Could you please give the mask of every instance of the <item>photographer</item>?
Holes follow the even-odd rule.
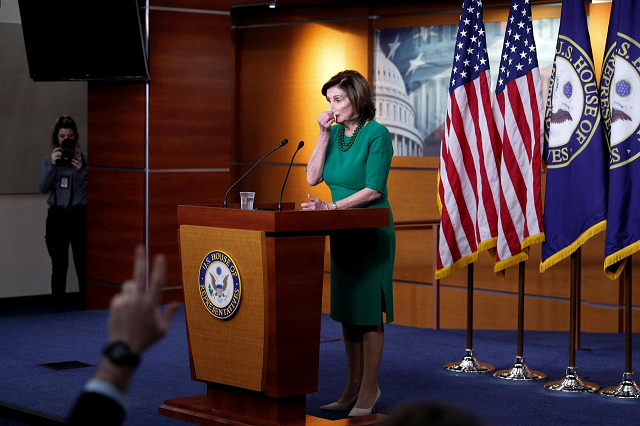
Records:
[[[65,299],[69,244],[71,244],[75,266],[79,284],[81,309],[86,309],[87,260],[87,154],[78,151],[80,147],[76,122],[69,116],[63,115],[56,121],[51,137],[53,152],[42,159],[39,188],[42,193],[51,192],[47,202],[49,208],[46,223],[46,233],[45,238],[52,265],[51,287],[55,312],[65,312]]]

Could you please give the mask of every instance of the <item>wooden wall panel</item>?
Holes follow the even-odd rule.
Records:
[[[394,324],[426,328],[431,328],[433,324],[432,306],[433,302],[433,289],[431,285],[408,284],[395,281],[393,285],[394,287],[394,315],[395,317]]]
[[[172,11],[152,9],[150,18],[149,151],[150,177],[148,218],[150,255],[160,252],[166,253],[169,263],[167,286],[162,297],[163,302],[182,297],[176,233],[176,206],[180,204],[201,203],[220,203],[229,184],[231,121],[231,21],[229,0],[155,0],[151,7],[176,8]],[[145,240],[145,84],[119,84],[91,83],[89,93],[89,137],[91,145],[91,167],[89,181],[89,279],[93,281],[88,298],[104,308],[120,283],[131,276],[133,247]],[[183,9],[207,9],[224,13],[192,13]],[[183,169],[199,169],[192,174]]]
[[[131,277],[134,251],[135,246],[144,242],[144,177],[143,172],[110,170],[90,169],[88,177],[88,215],[89,219],[88,246],[88,280],[119,284]]]
[[[288,165],[289,164],[276,164],[260,165],[249,174],[238,186],[229,197],[229,201],[239,202],[238,191],[252,191],[256,192],[256,202],[278,202]],[[311,188],[306,181],[305,165],[300,164],[296,164],[291,169],[283,195],[283,202],[294,202],[297,210],[301,210],[300,203],[308,201],[307,194],[310,194],[323,200],[330,200],[330,192],[327,186],[323,184]],[[234,168],[236,174],[240,176],[249,169],[249,165],[244,164]],[[293,153],[293,149],[288,149],[287,153],[290,157]],[[287,149],[288,146],[281,149]]]
[[[112,298],[121,291],[121,285],[110,285],[102,283],[97,283],[89,281],[87,287],[87,309],[108,309]]]
[[[439,217],[438,207],[436,202],[437,180],[437,170],[428,169],[426,170],[416,170],[394,169],[392,164],[392,168],[388,181],[389,201],[392,207],[394,214],[394,219],[398,221],[417,220],[435,218]]]
[[[594,65],[594,69],[596,74],[596,78],[599,82],[601,76],[602,68],[602,61],[604,57],[604,52],[611,8],[611,2],[606,3],[590,4],[586,4],[588,19],[589,30],[591,35],[591,43]]]
[[[149,186],[149,248],[151,257],[156,253],[162,253],[166,255],[168,268],[166,286],[182,286],[177,233],[177,206],[181,204],[220,204],[229,185],[229,172],[154,172],[150,173]]]
[[[517,296],[479,291],[474,291],[474,329],[517,329]],[[525,301],[525,329],[532,330],[562,331],[568,330],[569,322],[569,302],[561,300],[533,298],[528,297]],[[440,324],[442,328],[455,328],[462,329],[466,328],[466,289],[458,289],[447,287],[441,287],[441,313]]]
[[[88,133],[87,138],[90,153],[89,164],[93,167],[145,168],[145,83],[108,83],[90,82],[88,92]]]
[[[150,70],[151,76],[149,118],[150,168],[155,169],[211,168],[228,168],[230,161],[231,89],[230,85],[231,73],[231,17],[225,15],[186,13],[158,10],[152,10],[150,20]]]
[[[582,329],[591,331],[592,332],[619,332],[623,331],[624,327],[620,326],[623,322],[621,322],[623,310],[617,308],[611,307],[595,306],[583,303],[581,306],[581,315]]]
[[[275,147],[285,137],[296,147],[298,141],[303,140],[308,144],[298,153],[297,161],[306,165],[318,135],[317,116],[329,107],[320,92],[322,85],[334,74],[345,69],[357,69],[366,75],[369,65],[367,57],[368,41],[368,24],[366,19],[352,21],[254,28],[236,30],[235,34],[238,69],[236,69],[235,162],[254,162]],[[292,152],[281,149],[269,158],[270,162],[289,164]]]
[[[396,227],[396,257],[394,267],[394,279],[413,282],[417,284],[432,284],[434,271],[432,259],[433,253],[433,246],[432,231],[430,228],[416,229],[411,229]]]

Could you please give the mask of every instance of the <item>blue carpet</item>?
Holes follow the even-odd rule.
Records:
[[[380,374],[381,399],[378,405],[378,412],[387,413],[409,402],[424,400],[449,402],[472,411],[493,425],[635,424],[640,402],[607,398],[599,395],[558,393],[545,390],[543,382],[515,382],[497,379],[490,375],[454,374],[442,369],[443,364],[461,359],[466,342],[466,333],[462,330],[428,330],[387,324],[385,349]],[[0,318],[0,400],[65,418],[85,382],[93,373],[94,367],[57,371],[42,368],[38,364],[66,361],[78,361],[94,365],[99,362],[101,349],[106,339],[108,311],[87,311]],[[180,309],[167,336],[145,354],[131,387],[126,425],[182,425],[186,424],[157,415],[157,408],[165,399],[204,394],[206,386],[190,380],[184,312]],[[323,412],[317,407],[334,400],[340,395],[346,375],[346,364],[340,326],[323,314],[322,320],[319,377],[319,391],[307,396],[307,414],[330,419],[341,419],[345,414]],[[620,381],[624,366],[624,334],[582,333],[582,348],[576,355],[579,376],[602,386],[612,386]],[[525,359],[530,368],[545,372],[551,381],[561,379],[568,364],[568,332],[525,332]],[[475,353],[480,361],[493,364],[498,369],[508,368],[513,364],[516,347],[516,332],[480,330],[474,332]],[[638,336],[634,335],[634,345],[638,347]]]

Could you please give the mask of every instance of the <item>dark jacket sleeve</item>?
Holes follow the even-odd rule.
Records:
[[[125,414],[124,409],[118,402],[104,395],[90,392],[84,392],[77,400],[67,420],[67,425],[80,426],[94,425],[115,426],[121,425],[124,419]]]
[[[47,193],[53,189],[55,177],[55,166],[51,162],[50,155],[46,155],[42,160],[41,165],[41,173],[39,183],[39,188],[42,193]]]

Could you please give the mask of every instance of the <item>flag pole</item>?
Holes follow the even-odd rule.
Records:
[[[581,349],[581,250],[577,250],[577,268],[576,301],[576,306],[575,319],[576,323],[575,342],[575,349]]]
[[[547,389],[555,391],[572,392],[596,392],[600,387],[594,383],[583,381],[579,378],[575,361],[576,339],[576,326],[577,290],[579,274],[579,264],[578,260],[582,248],[578,248],[571,256],[570,296],[570,342],[569,365],[566,369],[566,374],[561,380],[548,382],[544,385]]]
[[[544,373],[529,369],[524,362],[523,347],[524,335],[524,300],[525,278],[525,261],[519,262],[519,268],[518,307],[518,320],[517,343],[517,353],[513,366],[509,369],[500,370],[495,372],[494,376],[499,378],[511,380],[539,380],[547,377]]]
[[[493,365],[487,363],[479,362],[475,357],[473,353],[473,298],[474,264],[470,263],[467,267],[467,346],[464,357],[459,361],[446,364],[443,366],[446,370],[454,372],[473,373],[489,373],[495,369]]]
[[[632,267],[631,256],[629,256],[626,263],[624,273],[625,307],[625,371],[621,382],[617,386],[607,387],[600,392],[606,396],[625,398],[640,398],[640,388],[633,379],[632,364]]]

